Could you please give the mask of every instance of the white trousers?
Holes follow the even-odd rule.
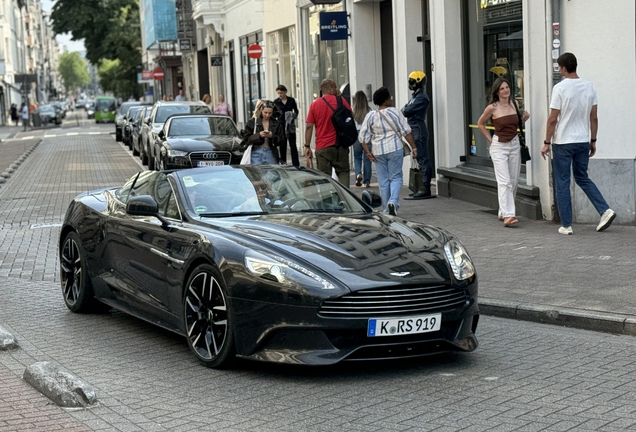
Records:
[[[515,197],[519,178],[521,162],[520,149],[520,145],[517,135],[509,142],[499,142],[497,135],[494,134],[490,148],[490,154],[493,164],[498,187],[499,217],[515,217]]]

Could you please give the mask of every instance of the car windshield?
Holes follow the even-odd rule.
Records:
[[[208,107],[204,105],[190,105],[182,104],[184,105],[175,104],[173,105],[167,105],[158,107],[154,123],[165,123],[166,119],[170,116],[176,114],[198,114],[211,113]]]
[[[237,134],[237,130],[232,120],[226,117],[179,117],[170,119],[170,124],[168,136],[199,136],[228,135],[233,136]]]
[[[120,105],[119,110],[120,115],[125,115],[132,106],[135,106],[140,104],[141,103],[136,101],[134,102],[125,102]]]
[[[183,186],[190,210],[202,217],[220,217],[263,214],[312,213],[335,213],[339,214],[366,213],[371,211],[345,188],[324,174],[304,169],[263,165],[250,165],[248,166],[229,166],[193,169],[178,171],[174,173]]]
[[[126,115],[129,118],[135,118],[137,113],[143,109],[142,107],[133,107],[129,109]]]
[[[41,113],[50,114],[54,113],[54,109],[52,106],[48,105],[44,105],[39,108],[39,112]]]
[[[99,110],[114,110],[115,108],[115,99],[98,99],[96,103],[96,109]]]

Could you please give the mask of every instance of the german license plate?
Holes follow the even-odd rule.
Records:
[[[428,315],[412,317],[395,318],[385,319],[369,319],[367,333],[368,337],[394,336],[401,335],[416,334],[437,331],[441,329],[441,314],[436,314],[432,315]]]
[[[224,165],[223,161],[198,161],[198,165],[199,167],[212,166],[220,166]]]

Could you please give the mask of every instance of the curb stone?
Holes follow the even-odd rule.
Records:
[[[482,314],[503,318],[514,319],[563,326],[608,333],[636,336],[636,318],[628,315],[616,314],[608,312],[583,310],[579,309],[518,303],[495,299],[479,298],[479,307]]]
[[[64,407],[87,407],[96,403],[97,399],[94,388],[79,378],[69,373],[61,371],[59,367],[49,362],[38,362],[26,368],[23,375],[24,380],[58,405]]]
[[[0,351],[5,351],[11,349],[17,349],[19,346],[16,338],[2,327],[0,325]]]

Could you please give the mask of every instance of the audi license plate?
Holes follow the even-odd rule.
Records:
[[[368,337],[393,336],[431,332],[440,330],[441,326],[441,314],[429,315],[411,317],[396,318],[386,319],[369,319],[367,333]]]
[[[214,161],[198,161],[198,165],[199,167],[212,166],[220,166],[224,165],[223,161],[216,160]]]

